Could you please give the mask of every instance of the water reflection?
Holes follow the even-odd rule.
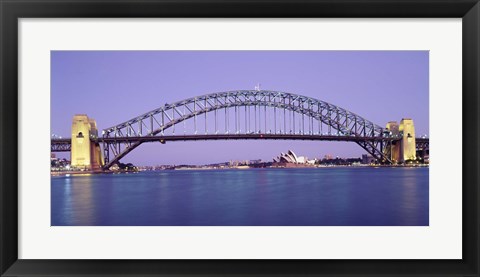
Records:
[[[318,169],[264,169],[234,170],[169,171],[128,174],[57,177],[52,177],[52,225],[69,225],[146,226],[150,225],[167,226],[354,226],[428,226],[428,168],[320,168]]]
[[[94,218],[95,210],[95,206],[93,198],[92,183],[92,179],[87,177],[77,176],[74,178],[70,176],[66,176],[64,177],[55,177],[52,181],[52,185],[58,188],[61,187],[62,195],[64,197],[58,197],[58,194],[53,194],[52,192],[52,209],[55,209],[53,204],[58,200],[53,198],[60,198],[61,202],[60,211],[59,215],[64,223],[59,225],[95,225]],[[52,221],[56,220],[52,215]],[[53,182],[54,180],[60,181],[62,182]],[[53,186],[51,190],[55,190]]]

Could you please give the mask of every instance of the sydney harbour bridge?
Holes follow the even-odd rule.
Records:
[[[413,143],[413,151],[426,153],[429,147],[429,138],[416,138],[413,129],[408,134],[402,125],[382,127],[350,111],[332,104],[310,97],[285,92],[264,90],[238,90],[202,95],[168,104],[111,127],[104,129],[100,135],[90,127],[90,131],[76,132],[72,129],[72,138],[51,140],[51,151],[74,151],[75,144],[86,139],[90,142],[88,152],[103,149],[102,165],[103,169],[108,169],[142,144],[148,142],[159,142],[163,144],[170,141],[225,140],[306,140],[329,141],[349,141],[357,144],[382,164],[392,164],[397,162],[409,143]],[[94,159],[91,154],[88,159]]]

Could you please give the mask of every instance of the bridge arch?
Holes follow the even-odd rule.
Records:
[[[390,162],[383,152],[383,140],[372,139],[388,136],[383,128],[364,118],[347,110],[324,101],[309,97],[286,92],[263,90],[238,90],[203,95],[182,100],[174,103],[168,104],[119,124],[103,130],[105,168],[109,168],[145,141],[144,138],[156,138],[161,139],[165,131],[187,120],[214,112],[216,121],[216,112],[220,110],[234,109],[236,116],[240,107],[245,107],[244,117],[251,116],[246,112],[246,107],[261,107],[268,108],[276,114],[277,110],[301,115],[303,120],[305,115],[309,121],[314,121],[336,131],[336,135],[345,140],[354,141],[376,158]],[[292,133],[283,128],[279,133],[276,129],[277,125],[275,121],[275,138],[279,139]],[[262,132],[254,130],[253,134],[270,133],[266,129]],[[245,127],[244,134],[253,133]],[[320,140],[324,134],[320,133],[316,135]],[[301,135],[306,135],[303,130]],[[283,120],[287,120],[284,115]],[[234,130],[238,134],[239,130]]]

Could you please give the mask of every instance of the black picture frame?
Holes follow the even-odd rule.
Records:
[[[142,1],[128,0],[111,1],[77,0],[0,0],[1,29],[0,116],[0,233],[0,276],[54,276],[92,275],[97,276],[135,275],[167,276],[206,275],[245,275],[252,276],[279,275],[362,276],[479,276],[479,186],[478,182],[479,156],[479,64],[479,32],[480,6],[477,0],[290,0],[262,0],[258,1],[222,0],[146,0]],[[18,19],[23,18],[61,18],[183,17],[213,17],[217,18],[240,17],[291,17],[295,18],[310,17],[366,17],[383,18],[387,17],[418,18],[462,18],[463,75],[462,110],[463,145],[455,146],[462,150],[463,160],[462,178],[463,193],[462,214],[463,228],[462,235],[463,259],[459,260],[28,260],[18,259],[18,106]]]

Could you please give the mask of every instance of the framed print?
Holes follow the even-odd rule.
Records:
[[[1,276],[47,275],[272,275],[367,276],[479,276],[478,213],[478,29],[479,5],[477,1],[336,1],[199,2],[169,1],[63,1],[1,1],[2,38],[1,135]]]

